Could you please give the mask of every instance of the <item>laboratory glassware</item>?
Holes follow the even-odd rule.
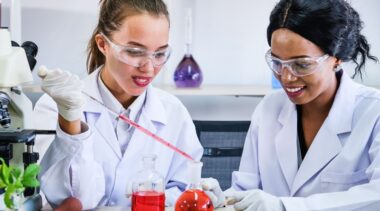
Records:
[[[186,20],[186,34],[187,38],[186,39],[186,51],[184,56],[176,68],[175,72],[174,73],[174,81],[177,87],[183,88],[184,87],[199,87],[201,84],[203,80],[203,75],[201,70],[198,64],[194,58],[191,52],[192,38],[192,16],[191,11],[192,10],[188,9]]]
[[[143,163],[143,169],[137,174],[135,179],[132,184],[132,211],[165,211],[165,196],[164,189],[165,191],[164,181],[163,177],[155,170],[155,165],[156,155],[144,155],[142,159]]]
[[[181,196],[177,199],[175,207],[175,211],[213,211],[214,207],[211,200],[206,193],[202,190],[201,183],[201,171],[203,164],[202,162],[196,162],[188,162],[188,174],[190,178],[190,183],[185,192],[183,192]]]

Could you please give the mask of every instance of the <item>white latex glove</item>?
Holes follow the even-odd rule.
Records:
[[[227,196],[229,200],[228,204],[234,204],[234,206],[235,210],[240,211],[242,210],[247,211],[285,211],[285,208],[281,200],[277,197],[263,191],[259,189],[253,189],[255,190],[245,191],[230,191]]]
[[[225,196],[217,180],[213,178],[202,178],[201,181],[202,188],[205,192],[210,198],[215,208],[225,206]]]
[[[79,78],[78,76],[66,71],[63,71],[59,69],[54,69],[50,70],[43,66],[39,68],[38,74],[42,80],[41,88],[45,92],[57,103],[58,111],[61,116],[68,121],[72,121],[80,119],[83,112],[84,98],[82,92],[84,84]]]

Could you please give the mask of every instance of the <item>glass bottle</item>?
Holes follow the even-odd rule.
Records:
[[[132,188],[132,211],[165,211],[165,205],[164,180],[162,176],[155,170],[155,165],[156,155],[144,155],[142,161],[143,159],[143,169],[136,175],[136,179],[133,181]]]
[[[175,72],[174,73],[174,81],[177,87],[181,88],[188,87],[199,87],[203,81],[203,77],[202,72],[199,66],[193,57],[191,53],[192,33],[192,19],[191,10],[189,9],[187,14],[186,21],[186,49],[185,54],[183,58],[176,68]]]
[[[175,211],[213,211],[214,207],[211,200],[206,193],[202,190],[201,183],[201,171],[203,164],[202,162],[190,162],[188,168],[188,174],[190,178],[190,183],[185,192],[183,192],[181,196],[177,199],[175,207]]]

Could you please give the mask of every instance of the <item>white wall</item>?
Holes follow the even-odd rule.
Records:
[[[179,61],[182,55],[184,42],[184,8],[191,7],[194,12],[194,55],[203,70],[204,76],[204,84],[253,84],[270,85],[270,72],[265,62],[264,57],[265,52],[269,49],[266,39],[266,29],[269,22],[269,15],[277,0],[267,0],[263,1],[257,0],[199,0],[187,1],[169,0],[170,10],[172,17],[172,44],[176,52],[169,64],[169,68],[165,75],[164,83],[172,83],[172,76],[174,68]],[[372,47],[372,53],[380,58],[380,29],[379,25],[380,15],[380,0],[351,0],[354,7],[358,10],[365,25],[363,32],[367,37]],[[362,82],[369,85],[375,85],[380,86],[380,63],[369,62],[366,68],[366,74]],[[353,65],[347,65],[348,72],[353,69]]]
[[[193,10],[193,53],[204,73],[204,84],[219,84],[270,85],[270,72],[264,60],[264,54],[268,48],[266,37],[266,29],[270,12],[277,0],[186,0],[166,0],[171,14],[171,32],[170,43],[174,51],[171,58],[166,67],[155,81],[155,83],[173,84],[172,77],[174,70],[184,53],[185,31],[184,25],[186,8],[190,6]],[[37,66],[44,64],[50,67],[58,67],[74,72],[82,77],[86,75],[85,64],[87,42],[97,21],[98,7],[98,0],[22,0],[22,39],[36,42],[39,47],[38,61]],[[199,97],[181,97],[181,99],[189,109],[193,117],[204,119],[232,119],[241,118],[248,119],[257,101],[256,99],[227,97],[207,97],[208,104],[204,104],[205,98]],[[380,0],[351,0],[352,4],[359,12],[365,24],[363,31],[372,47],[372,53],[380,58],[380,29],[378,21],[380,20]],[[380,86],[380,64],[368,63],[363,83]],[[9,14],[5,10],[2,14],[3,26],[7,26]],[[204,107],[213,106],[217,114],[202,111]],[[1,0],[5,2],[11,0]],[[236,107],[240,108],[238,112]]]

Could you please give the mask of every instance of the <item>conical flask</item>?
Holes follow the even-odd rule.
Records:
[[[186,52],[183,58],[176,68],[175,72],[174,73],[174,81],[177,87],[181,88],[186,87],[199,87],[203,81],[203,77],[202,72],[199,66],[192,55],[191,51],[192,37],[192,17],[191,10],[189,9],[187,14],[186,21]]]
[[[213,211],[214,207],[211,200],[206,193],[202,190],[201,183],[201,171],[203,164],[202,162],[188,162],[188,174],[190,177],[190,183],[185,192],[183,192],[181,196],[177,199],[175,207],[175,211]]]
[[[165,209],[164,179],[155,169],[155,165],[156,155],[144,155],[143,158],[143,169],[137,174],[135,179],[132,185],[132,211],[164,211]]]

